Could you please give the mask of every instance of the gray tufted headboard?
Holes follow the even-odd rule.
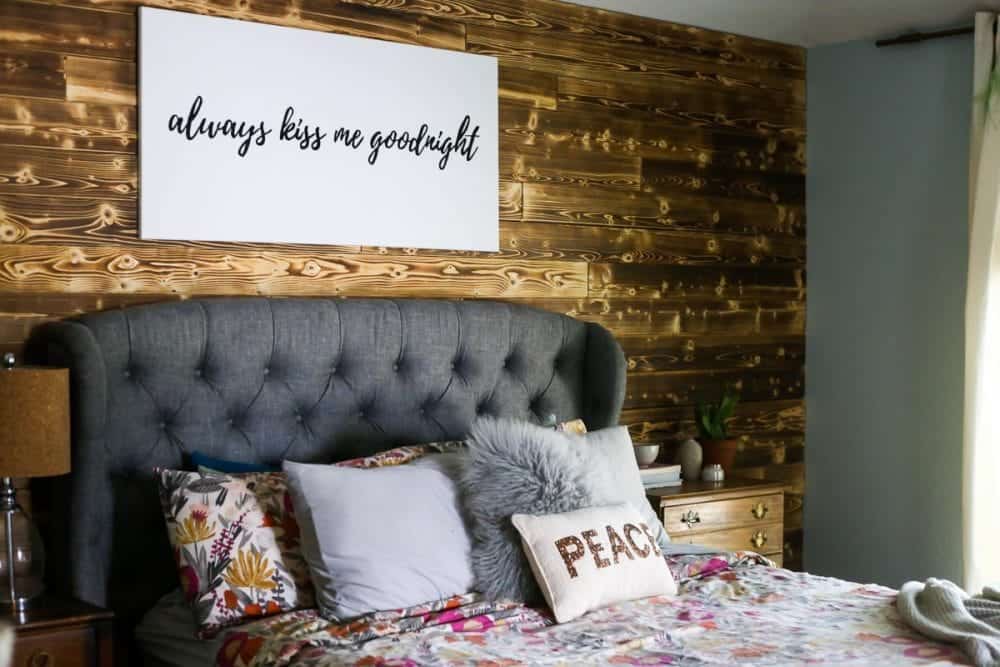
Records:
[[[84,600],[113,608],[128,624],[177,583],[151,472],[155,466],[181,468],[192,450],[231,460],[275,463],[285,459],[332,462],[404,444],[461,438],[478,413],[541,420],[553,414],[561,420],[582,417],[591,430],[617,423],[624,395],[625,365],[621,350],[607,329],[541,310],[499,302],[415,300],[229,298],[164,303],[106,312],[39,327],[28,347],[36,361],[70,367],[73,408],[73,474],[56,482],[49,571],[65,578],[56,584]]]

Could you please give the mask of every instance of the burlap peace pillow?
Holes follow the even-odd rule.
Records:
[[[520,534],[523,546],[537,581],[558,622],[563,623],[574,619],[593,609],[619,602],[659,595],[676,595],[677,587],[649,526],[645,524],[639,512],[629,504],[619,504],[540,516],[517,514],[512,517],[512,522]]]

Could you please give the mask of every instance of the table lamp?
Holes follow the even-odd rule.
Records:
[[[4,535],[0,547],[0,605],[6,604],[15,610],[23,610],[29,601],[40,594],[43,588],[44,553],[40,537],[30,518],[17,503],[14,478],[56,476],[70,472],[69,389],[67,369],[35,367],[15,367],[14,355],[7,353],[3,358],[0,370],[0,520],[0,531]]]

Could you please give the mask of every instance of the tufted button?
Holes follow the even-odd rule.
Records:
[[[123,372],[123,377],[127,379],[131,377],[132,374],[130,369],[125,369]]]
[[[504,369],[508,369],[510,365],[511,358],[510,357],[506,357],[503,361],[502,366]]]
[[[358,412],[358,417],[361,419],[365,419],[366,417],[366,413],[363,409]]]
[[[419,414],[422,416],[426,415],[426,408],[422,407],[420,407],[419,410]]]
[[[294,417],[296,422],[300,424],[303,420],[303,416],[299,413],[295,413]]]
[[[160,421],[159,424],[159,429],[161,430],[165,430],[167,425],[165,421]]]
[[[331,375],[336,375],[338,371],[338,368],[336,364],[332,365],[330,371]]]
[[[227,424],[229,427],[233,427],[235,423],[235,420],[232,418],[228,418],[227,420]]]
[[[395,372],[399,372],[399,368],[400,368],[398,363],[394,363],[392,367],[393,371]]]
[[[263,374],[265,375],[269,375],[270,373],[270,369],[269,367],[265,367],[263,370]]]

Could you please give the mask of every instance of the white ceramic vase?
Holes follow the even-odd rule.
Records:
[[[695,481],[700,479],[703,459],[703,454],[701,445],[696,441],[692,439],[687,439],[678,447],[676,455],[677,460],[681,467],[681,472],[683,480],[688,481]]]

